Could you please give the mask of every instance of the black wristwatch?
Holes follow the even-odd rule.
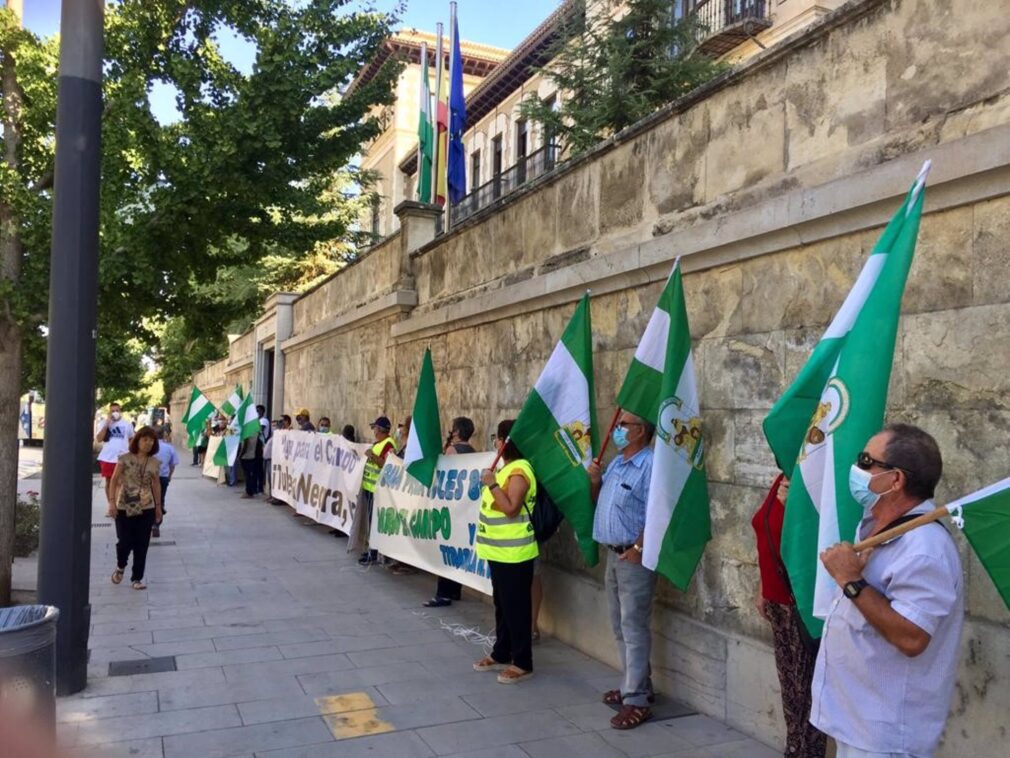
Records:
[[[845,596],[851,600],[855,600],[860,594],[865,587],[869,584],[866,580],[861,578],[861,579],[843,584],[843,591]]]

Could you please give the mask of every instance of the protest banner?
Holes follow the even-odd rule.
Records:
[[[370,445],[349,442],[341,436],[289,430],[279,430],[274,433],[272,450],[271,481],[271,494],[290,505],[300,514],[345,533],[349,532],[365,465],[365,454]]]
[[[445,577],[489,595],[492,591],[487,563],[477,558],[474,544],[481,493],[480,472],[490,465],[494,457],[492,452],[439,457],[432,486],[426,487],[408,474],[401,460],[390,457],[383,468],[376,488],[369,544],[382,554],[437,575]]]
[[[203,475],[218,480],[222,474],[221,466],[214,463],[214,457],[224,438],[220,436],[209,436],[207,443],[207,449],[204,458],[202,471]]]

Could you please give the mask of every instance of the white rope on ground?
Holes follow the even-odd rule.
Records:
[[[469,627],[460,623],[449,623],[440,618],[435,618],[439,624],[441,629],[472,644],[481,646],[485,655],[489,655],[495,643],[496,639],[495,635],[483,634],[478,627]],[[425,612],[417,611],[412,611],[413,615],[426,619],[434,618]]]

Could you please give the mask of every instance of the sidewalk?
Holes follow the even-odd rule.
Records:
[[[220,487],[183,464],[171,486],[161,540],[151,541],[145,593],[108,581],[114,566],[114,529],[105,525],[103,497],[97,489],[93,515],[92,619],[89,685],[82,693],[58,701],[58,732],[71,756],[201,758],[223,756],[411,758],[438,755],[507,758],[583,756],[675,756],[679,758],[771,758],[778,753],[708,718],[661,699],[659,716],[677,714],[624,733],[608,727],[613,712],[599,701],[602,692],[620,682],[614,670],[550,638],[535,647],[536,677],[516,686],[498,685],[493,674],[472,672],[471,662],[483,654],[482,645],[452,632],[474,627],[486,635],[492,628],[492,607],[473,598],[446,609],[424,610],[420,604],[432,594],[434,580],[426,574],[398,577],[378,566],[363,570],[345,551],[346,543],[286,508],[238,498],[239,490]],[[175,670],[109,677],[109,662],[173,663]]]

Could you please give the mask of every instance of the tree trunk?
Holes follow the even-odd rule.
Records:
[[[22,340],[21,329],[12,315],[9,303],[0,303],[0,606],[10,605],[14,538],[14,520],[17,495],[18,447],[17,432],[21,383]],[[0,50],[0,90],[3,94],[3,110],[0,114],[4,129],[4,161],[16,176],[20,173],[21,111],[22,96],[17,81],[12,50]],[[22,251],[19,220],[12,206],[0,198],[0,279],[10,281],[16,286],[19,277]],[[6,0],[7,7],[21,20],[22,0]]]

